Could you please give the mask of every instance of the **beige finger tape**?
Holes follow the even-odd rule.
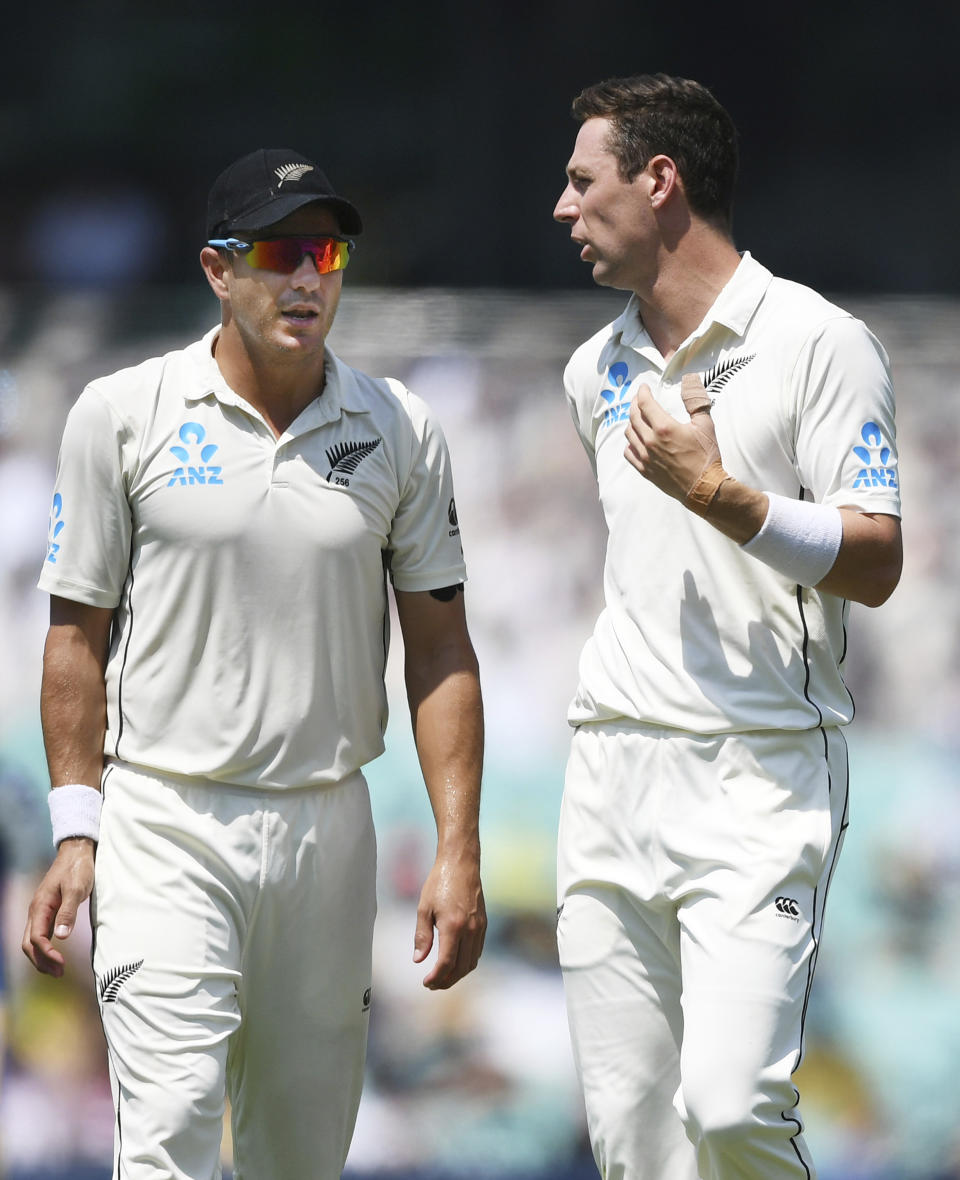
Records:
[[[697,373],[687,373],[681,377],[681,395],[686,411],[691,417],[695,413],[705,410],[709,412],[713,404],[712,400],[708,395],[701,379]]]

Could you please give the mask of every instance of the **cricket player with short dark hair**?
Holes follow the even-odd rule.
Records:
[[[413,959],[439,952],[423,983],[447,989],[476,966],[487,926],[479,870],[478,812],[482,753],[482,709],[477,667],[464,612],[464,569],[447,447],[430,409],[395,379],[373,379],[343,363],[326,344],[361,218],[312,160],[286,149],[261,149],[227,167],[211,189],[203,271],[221,306],[221,324],[193,345],[90,383],[69,414],[61,446],[48,552],[39,585],[52,595],[41,702],[56,858],[31,904],[23,946],[38,970],[59,976],[79,905],[91,894],[95,971],[117,1109],[114,1180],[211,1180],[218,1175],[222,1117],[230,1095],[237,1180],[335,1179],[342,1175],[360,1096],[371,996],[371,942],[375,911],[375,842],[363,765],[381,753],[386,719],[387,580],[392,582],[404,642],[406,681],[415,738],[439,833],[436,859],[420,894]]]
[[[622,315],[576,350],[565,372],[565,387],[574,422],[594,468],[609,535],[604,574],[605,606],[582,654],[559,836],[559,946],[571,1029],[596,1161],[606,1180],[807,1180],[814,1175],[792,1078],[802,1055],[806,1007],[819,948],[827,892],[847,821],[847,759],[843,730],[854,710],[842,677],[849,601],[879,606],[896,587],[901,567],[900,503],[892,386],[885,351],[864,325],[810,289],[778,278],[734,244],[730,220],[738,151],[731,117],[704,86],[678,77],[647,75],[609,80],[584,90],[572,107],[580,128],[554,218],[565,225],[597,283],[632,293]]]

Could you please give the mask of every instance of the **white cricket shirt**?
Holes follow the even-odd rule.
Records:
[[[678,420],[689,421],[679,393],[683,373],[699,372],[714,403],[712,413],[724,468],[734,477],[760,490],[873,513],[900,514],[893,394],[886,354],[864,325],[808,288],[778,278],[745,253],[737,270],[699,326],[667,363],[646,334],[633,296],[622,315],[576,350],[565,371],[565,387],[575,422],[595,469],[609,536],[604,573],[605,607],[581,656],[578,689],[569,714],[571,724],[600,719],[647,723],[706,733],[841,725],[852,719],[853,705],[840,673],[846,650],[846,601],[799,587],[755,558],[641,476],[624,458],[624,433],[632,397],[639,383],[647,383],[661,406]]]
[[[278,440],[260,414],[228,388],[211,353],[216,329],[191,346],[89,384],[68,415],[59,459],[48,553],[39,582],[41,590],[116,612],[106,676],[108,715],[105,754],[163,772],[275,789],[336,782],[382,752],[387,709],[383,678],[388,638],[386,568],[401,591],[427,591],[465,580],[449,460],[441,430],[425,404],[395,380],[369,378],[327,352],[325,388]]]

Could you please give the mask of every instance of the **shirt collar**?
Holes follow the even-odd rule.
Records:
[[[326,346],[324,388],[322,394],[307,406],[298,417],[297,424],[303,431],[338,419],[343,411],[354,412],[366,412],[368,408],[363,402],[354,372]],[[249,409],[249,405],[227,384],[212,353],[220,329],[219,324],[186,349],[196,371],[196,380],[184,395],[187,402],[198,402],[211,395],[223,404]]]
[[[737,268],[720,293],[694,335],[701,335],[714,323],[721,324],[736,334],[742,336],[759,305],[773,277],[771,272],[745,251]]]
[[[739,336],[743,336],[772,279],[772,273],[745,251],[736,270],[720,292],[701,323],[680,347],[678,353],[703,336],[717,323]],[[642,322],[638,297],[633,294],[623,312],[611,326],[613,337],[620,336],[620,343],[641,351],[655,348]]]

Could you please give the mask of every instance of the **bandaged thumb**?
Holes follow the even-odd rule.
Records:
[[[712,404],[712,400],[708,395],[699,374],[695,373],[687,373],[682,376],[681,383],[681,395],[686,411],[691,417],[696,413],[703,411],[710,411]]]
[[[722,483],[730,477],[721,464],[720,454],[712,421],[709,414],[713,401],[708,395],[698,373],[686,373],[681,378],[681,396],[686,410],[695,429],[704,453],[704,465],[697,479],[686,493],[685,504],[692,511],[704,517],[708,516],[710,507]],[[699,417],[694,421],[694,415],[707,414],[706,419]]]

